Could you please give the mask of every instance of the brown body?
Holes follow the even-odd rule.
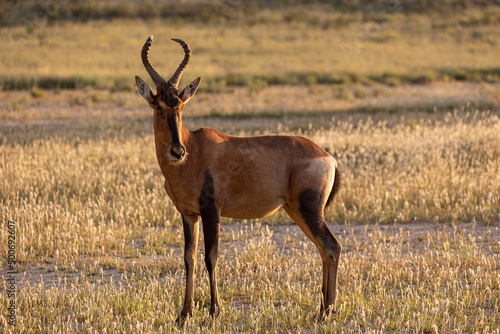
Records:
[[[143,49],[142,58],[145,66],[157,86],[157,94],[153,95],[150,89],[140,78],[136,77],[140,93],[155,111],[154,124],[156,151],[159,164],[165,178],[165,190],[182,216],[185,238],[186,287],[185,303],[178,320],[182,322],[192,312],[194,273],[198,235],[199,216],[202,220],[205,239],[205,261],[209,273],[211,289],[211,316],[216,316],[220,312],[215,275],[217,260],[220,216],[240,219],[258,218],[270,215],[282,207],[315,244],[320,252],[323,263],[323,297],[320,311],[322,315],[333,310],[336,293],[337,270],[341,249],[340,245],[330,231],[324,220],[324,210],[339,188],[339,174],[336,160],[311,141],[302,137],[288,136],[231,137],[212,129],[204,128],[191,132],[183,126],[181,118],[184,105],[195,93],[200,81],[200,77],[178,94],[177,87],[180,76],[190,57],[189,47],[184,42],[177,40],[184,48],[186,56],[174,75],[168,82],[161,79],[149,62],[148,53],[152,40],[150,36]]]

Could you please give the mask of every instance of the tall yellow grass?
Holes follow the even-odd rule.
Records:
[[[20,223],[22,246],[19,255],[22,262],[31,263],[56,256],[60,259],[70,259],[77,255],[103,256],[119,250],[123,252],[134,235],[125,233],[130,229],[178,225],[180,217],[164,192],[162,177],[155,158],[153,135],[119,135],[123,130],[118,129],[117,134],[109,138],[86,140],[75,138],[47,137],[26,142],[10,142],[8,137],[2,136],[0,173],[4,176],[0,184],[0,200],[2,220],[13,219]],[[327,219],[340,223],[376,222],[381,223],[424,221],[451,223],[476,221],[487,224],[500,220],[500,200],[500,120],[496,114],[450,113],[440,120],[416,119],[388,123],[380,121],[375,124],[370,118],[356,122],[339,121],[319,130],[304,130],[303,134],[313,140],[333,154],[338,160],[342,174],[342,188],[333,210],[327,213]],[[151,235],[156,241],[159,253],[166,253],[166,245],[160,246],[165,234]],[[284,219],[279,215],[265,220],[270,223],[278,223]],[[100,136],[101,128],[83,128]],[[110,237],[117,241],[110,250]],[[236,131],[240,135],[245,135],[244,131]]]
[[[379,330],[429,332],[468,331],[499,332],[498,224],[500,211],[500,120],[496,112],[478,111],[465,106],[457,112],[429,114],[368,116],[355,115],[314,126],[301,117],[288,122],[299,126],[297,130],[273,131],[285,134],[301,134],[310,138],[333,154],[339,162],[343,177],[342,188],[327,218],[344,247],[339,276],[338,313],[326,323],[315,323],[319,302],[320,260],[314,247],[283,212],[257,222],[247,222],[235,229],[224,220],[219,272],[223,307],[222,317],[208,328],[216,332],[285,331],[353,332]],[[172,321],[182,302],[183,280],[182,250],[183,241],[179,215],[164,193],[162,176],[156,161],[150,114],[128,112],[116,120],[105,110],[86,121],[16,123],[2,127],[0,151],[0,220],[15,220],[17,227],[18,282],[23,282],[18,291],[18,332],[56,331],[178,332]],[[200,253],[194,318],[187,323],[187,331],[205,331],[208,327],[201,327],[209,301],[207,283]],[[222,124],[235,135],[255,135],[254,120],[192,120],[185,123]],[[466,222],[475,222],[476,232],[441,233],[441,229],[451,225],[462,226]],[[0,296],[0,325],[10,331],[14,329],[6,324],[7,297]],[[408,232],[373,226],[374,222],[387,225],[407,223]],[[23,277],[24,272],[52,278],[50,283]],[[359,223],[373,223],[361,233],[355,229]],[[0,240],[6,240],[8,231],[0,228]],[[1,246],[3,264],[7,249]]]
[[[487,223],[499,220],[500,200],[499,158],[500,154],[500,123],[497,115],[481,116],[477,112],[460,116],[450,112],[444,119],[431,124],[425,119],[412,120],[407,123],[390,126],[382,121],[376,124],[369,120],[361,121],[354,127],[350,124],[341,124],[323,133],[313,134],[313,139],[330,149],[333,154],[337,156],[344,171],[344,185],[342,194],[333,217],[350,222],[369,221],[377,221],[387,223],[394,221],[401,221],[405,222],[422,220],[447,222],[470,221],[474,218]]]
[[[18,291],[18,325],[14,328],[6,324],[6,297],[0,296],[0,324],[6,332],[86,332],[91,333],[114,332],[156,333],[205,332],[227,333],[242,332],[341,332],[350,333],[387,331],[404,332],[468,332],[499,333],[500,276],[498,230],[484,229],[474,225],[445,230],[429,223],[416,230],[402,226],[354,228],[332,226],[344,247],[339,269],[339,292],[336,305],[337,313],[325,322],[316,322],[320,299],[320,258],[314,246],[297,227],[265,227],[261,223],[223,230],[223,236],[233,235],[221,243],[218,272],[222,308],[221,315],[215,322],[207,321],[207,311],[210,301],[208,280],[203,265],[203,257],[199,253],[195,295],[195,309],[185,328],[178,328],[174,321],[183,301],[183,267],[180,253],[155,254],[117,257],[116,262],[128,262],[126,271],[121,275],[101,257],[89,257],[87,261],[97,267],[96,271],[72,274],[70,270],[47,264],[48,270],[39,270],[34,273],[44,274],[45,280],[34,284],[22,273],[16,274],[21,285]],[[142,248],[149,244],[148,231],[139,242]],[[157,263],[162,263],[161,276],[156,267]],[[180,229],[169,229],[169,233],[180,233]]]

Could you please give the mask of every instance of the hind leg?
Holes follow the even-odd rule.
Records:
[[[284,206],[285,210],[316,246],[320,253],[322,259],[323,269],[323,286],[322,290],[323,296],[320,311],[320,318],[326,316],[333,311],[336,297],[337,274],[341,249],[341,245],[333,235],[326,223],[323,216],[324,204],[321,194],[312,190],[305,190],[300,195],[298,199],[289,203]]]

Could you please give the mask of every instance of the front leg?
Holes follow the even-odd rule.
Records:
[[[194,282],[194,272],[196,264],[196,253],[198,241],[198,231],[199,229],[198,216],[183,216],[182,217],[185,242],[184,256],[186,273],[186,286],[184,306],[180,314],[176,320],[176,322],[182,324],[186,320],[187,316],[192,314],[193,308]]]
[[[218,247],[220,224],[220,216],[215,206],[210,206],[201,212],[203,225],[203,229],[205,244],[205,261],[209,276],[211,295],[210,317],[215,318],[219,315],[220,309],[217,287],[216,274],[218,251]]]

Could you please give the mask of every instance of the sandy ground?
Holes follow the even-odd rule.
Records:
[[[428,110],[429,106],[444,107],[461,104],[498,104],[500,100],[500,83],[452,82],[443,82],[423,85],[377,86],[348,85],[344,86],[325,85],[311,86],[270,86],[259,92],[250,94],[247,88],[241,87],[230,88],[217,93],[207,93],[202,90],[185,106],[184,119],[219,116],[226,117],[235,114],[243,115],[246,119],[260,114],[271,115],[281,118],[304,116],[314,116],[318,114],[335,115],[343,112],[383,110],[408,111]],[[65,91],[46,91],[43,97],[36,98],[26,91],[10,91],[0,92],[0,127],[27,125],[41,125],[53,122],[59,124],[74,121],[87,121],[98,118],[110,118],[115,119],[135,117],[151,117],[150,110],[137,92],[109,92],[69,90]]]
[[[348,246],[354,241],[368,244],[375,234],[377,238],[386,238],[387,242],[395,242],[393,237],[404,236],[409,249],[414,254],[423,253],[431,240],[439,233],[441,237],[447,235],[452,239],[454,234],[459,233],[474,237],[477,244],[483,252],[491,252],[490,244],[500,243],[500,222],[487,226],[470,223],[463,223],[458,225],[442,224],[423,222],[417,222],[409,224],[378,225],[374,224],[354,225],[329,224],[331,230],[343,246],[343,255],[356,250]],[[284,253],[300,243],[311,243],[296,224],[271,226],[258,224],[251,225],[239,223],[234,224],[221,226],[221,240],[219,249],[220,257],[233,252],[234,248],[242,247],[253,238],[257,242],[263,234],[269,236],[279,251]],[[16,282],[19,287],[28,285],[32,287],[37,286],[43,289],[49,289],[67,284],[83,277],[84,273],[73,273],[58,269],[56,265],[50,264],[22,266],[22,271],[16,274]],[[124,279],[123,273],[113,269],[104,269],[101,273],[94,275],[86,275],[85,278],[111,284],[117,284]],[[151,261],[162,261],[162,256],[145,256],[147,257],[127,259],[132,262]],[[0,287],[9,276],[7,267],[3,266],[0,271]],[[173,254],[181,259],[183,251],[181,247],[172,247]],[[170,227],[173,233],[180,233],[180,227]],[[166,278],[168,274],[163,274],[157,279],[162,280]],[[244,240],[239,236],[245,236]],[[200,245],[204,244],[200,239]],[[176,279],[182,279],[182,275]],[[293,240],[292,244],[289,240]]]

